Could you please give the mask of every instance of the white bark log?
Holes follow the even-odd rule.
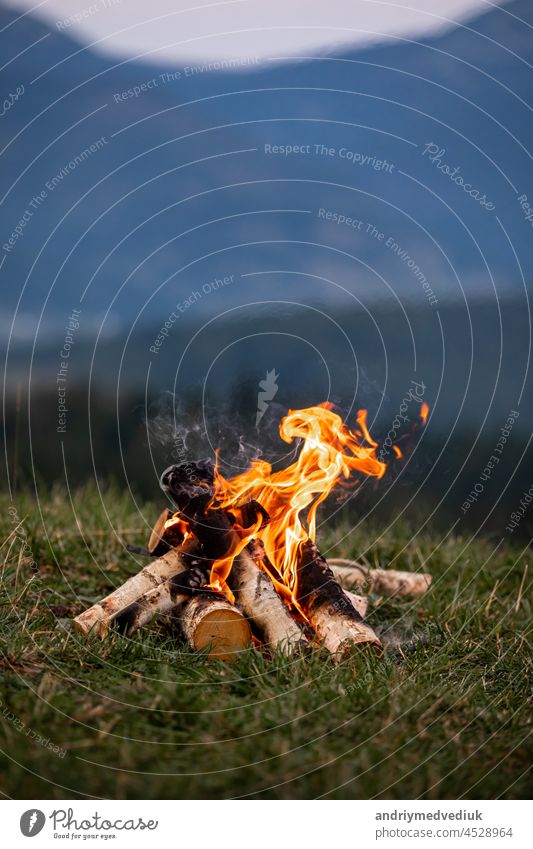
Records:
[[[288,609],[276,591],[269,576],[258,566],[250,554],[245,549],[234,560],[229,579],[230,587],[234,593],[236,601],[244,613],[260,632],[266,644],[287,654],[305,645],[305,639],[302,631],[291,615]]]
[[[117,629],[129,636],[147,624],[157,615],[167,613],[177,606],[189,600],[190,596],[175,591],[170,581],[166,581],[144,594],[138,599],[121,611],[114,617],[113,622]]]
[[[432,575],[425,573],[379,569],[372,569],[351,560],[340,558],[333,558],[327,561],[337,580],[345,587],[356,587],[365,586],[369,592],[385,596],[419,596],[425,593],[431,585]]]
[[[144,567],[140,572],[133,576],[100,602],[94,605],[74,619],[77,630],[84,634],[94,634],[103,638],[107,634],[111,622],[124,609],[137,600],[145,593],[187,568],[181,549],[176,548]]]
[[[365,617],[368,611],[369,602],[367,597],[362,596],[354,593],[344,588],[344,593],[349,599],[361,617]]]
[[[369,644],[381,650],[382,644],[369,624],[363,621],[358,622],[344,617],[324,605],[307,613],[308,617],[320,643],[333,655],[340,656],[351,647],[358,644]]]
[[[377,648],[382,648],[382,644],[373,630],[357,611],[350,597],[335,578],[327,562],[312,542],[308,541],[301,549],[298,565],[297,599],[299,604],[316,633],[319,642],[334,655],[340,657],[344,651],[355,645],[366,643]]]

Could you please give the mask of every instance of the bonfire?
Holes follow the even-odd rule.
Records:
[[[369,435],[366,410],[359,411],[352,430],[327,402],[318,406],[289,412],[280,423],[280,439],[297,446],[296,460],[285,468],[277,471],[265,460],[255,459],[243,473],[227,479],[220,471],[219,458],[170,466],[161,476],[161,487],[177,509],[164,509],[153,528],[146,553],[155,559],[114,592],[74,619],[79,631],[104,637],[114,628],[129,636],[161,614],[170,617],[185,641],[195,650],[206,651],[209,656],[230,660],[252,644],[289,654],[320,645],[338,659],[355,646],[366,646],[379,652],[383,646],[366,618],[369,597],[354,593],[362,589],[382,596],[423,594],[432,578],[426,574],[368,568],[356,562],[335,559],[328,563],[317,546],[317,510],[336,486],[368,477],[383,478],[387,465],[377,456],[378,443]]]

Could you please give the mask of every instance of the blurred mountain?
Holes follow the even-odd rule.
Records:
[[[202,319],[253,301],[294,300],[333,311],[377,304],[413,304],[431,317],[438,304],[523,295],[532,274],[532,231],[516,198],[523,193],[533,195],[531,96],[527,63],[533,61],[532,3],[518,0],[435,38],[415,43],[401,38],[357,52],[256,65],[253,57],[237,71],[213,65],[165,69],[138,61],[110,61],[72,40],[64,28],[49,29],[29,15],[19,18],[5,9],[0,11],[3,96],[24,90],[2,117],[1,225],[3,269],[3,330],[11,326],[12,310],[18,308],[13,337],[18,344],[55,338],[72,308],[82,306],[82,334],[107,338],[125,329],[162,325],[172,311],[199,290],[200,296],[184,308]],[[454,167],[477,194],[475,199],[437,165]],[[235,284],[213,289],[212,281],[233,275]],[[424,151],[430,143],[441,153],[434,163]]]

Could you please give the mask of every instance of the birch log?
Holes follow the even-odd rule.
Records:
[[[147,592],[138,599],[119,612],[113,620],[113,624],[121,633],[130,636],[142,627],[148,624],[158,615],[170,612],[174,607],[187,599],[186,595],[172,592],[171,581],[167,581]]]
[[[194,565],[190,568],[177,574],[145,593],[139,598],[123,609],[113,618],[112,623],[119,631],[129,636],[148,623],[157,615],[171,612],[176,607],[188,601],[193,593],[201,591],[209,579],[210,563],[198,560],[192,560]]]
[[[156,615],[170,613],[186,641],[193,650],[208,650],[208,657],[230,661],[235,659],[238,653],[249,646],[251,642],[251,634],[249,626],[242,614],[220,594],[210,591],[199,590],[191,597],[191,593],[183,593],[175,577],[151,590],[118,614],[114,623],[117,628],[129,636],[152,620]]]
[[[173,549],[163,556],[144,567],[140,572],[133,576],[108,596],[75,618],[74,622],[77,630],[86,635],[90,633],[101,637],[105,637],[112,621],[120,612],[137,600],[145,593],[188,567],[185,550],[181,547]]]
[[[431,574],[404,571],[377,569],[369,568],[354,561],[342,558],[335,558],[328,561],[330,567],[336,579],[345,587],[359,587],[365,585],[370,592],[385,596],[419,596],[425,593],[431,585],[432,579]]]
[[[258,566],[250,551],[245,549],[234,559],[232,568],[228,581],[237,602],[245,614],[260,632],[265,643],[275,649],[280,649],[283,653],[290,654],[306,645],[303,633],[292,617],[288,609],[276,591],[269,576]]]
[[[358,613],[364,619],[366,615],[368,610],[369,602],[367,597],[356,594],[351,591],[347,589],[343,588],[345,594],[349,599]]]
[[[228,585],[235,594],[237,602],[245,614],[258,629],[266,643],[273,648],[280,648],[289,654],[305,641],[301,630],[278,595],[269,577],[259,567],[248,551],[243,550],[234,558],[228,578]],[[195,516],[192,520],[193,530],[201,545],[204,557],[213,560],[223,559],[229,551],[238,549],[239,538],[228,515],[222,510],[208,510],[201,517]],[[250,504],[250,512],[256,515],[258,507]]]
[[[314,629],[319,640],[333,655],[339,655],[352,646],[358,644],[368,644],[377,648],[382,648],[382,644],[373,630],[357,611],[347,594],[336,580],[326,561],[312,542],[308,541],[302,548],[297,570],[297,601]]]
[[[251,645],[251,631],[248,623],[240,611],[222,596],[212,597],[208,594],[199,593],[176,610],[176,618],[183,635],[193,650],[202,651],[207,650],[208,657],[228,661],[235,661],[239,653]]]

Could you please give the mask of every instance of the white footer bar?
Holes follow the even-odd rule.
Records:
[[[2,844],[7,847],[44,847],[76,844],[81,845],[125,847],[173,847],[186,846],[199,849],[209,846],[225,849],[282,849],[289,846],[307,849],[330,847],[365,849],[370,846],[418,849],[477,846],[505,847],[520,849],[531,846],[531,831],[528,825],[528,803],[519,801],[344,801],[171,801],[149,800],[121,801],[3,801],[0,808]]]

